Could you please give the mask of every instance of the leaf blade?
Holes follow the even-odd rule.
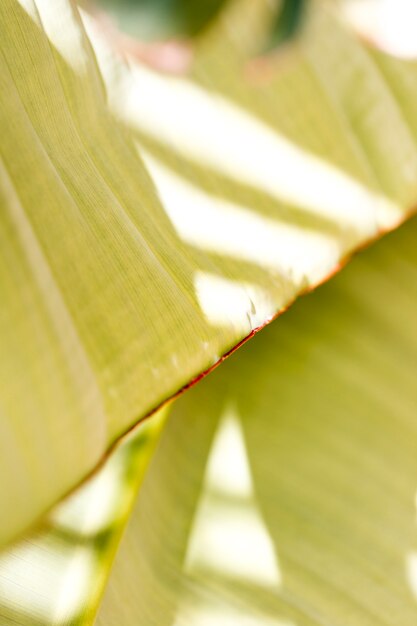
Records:
[[[377,233],[379,224],[394,227],[408,212],[403,200],[415,194],[413,179],[394,200],[381,194],[352,153],[346,138],[341,159],[334,153],[346,131],[328,106],[322,110],[323,96],[314,83],[306,80],[305,64],[295,54],[291,75],[278,74],[279,89],[254,91],[235,69],[254,41],[244,30],[255,4],[246,2],[236,32],[242,33],[237,44],[226,27],[231,17],[226,15],[202,43],[191,79],[170,82],[139,67],[130,72],[97,37],[92,47],[74,3],[6,0],[0,7],[2,34],[0,126],[2,130],[1,202],[2,292],[1,342],[5,347],[0,356],[2,431],[0,501],[9,514],[0,521],[0,543],[5,543],[22,531],[91,472],[110,446],[140,419],[221,360],[222,356],[289,304],[302,291],[328,276],[346,254]],[[114,73],[118,74],[135,96],[144,84],[141,129],[152,107],[158,115],[153,120],[168,134],[162,137],[165,162],[145,155],[151,176],[142,162],[143,141],[116,118],[112,100],[124,104]],[[196,102],[201,121],[207,111],[214,129],[212,145],[203,123],[180,127],[177,170],[167,162],[177,160],[168,141],[176,120],[160,117],[159,92],[182,112],[181,125]],[[196,180],[187,179],[187,157],[200,143],[182,144],[193,134],[209,146]],[[293,124],[288,113],[304,102],[306,93],[313,96],[313,106]],[[251,23],[258,34],[269,15],[262,9]],[[249,112],[232,100],[252,92]],[[329,146],[322,133],[330,121],[336,137]],[[279,102],[279,119],[272,124],[270,102]],[[229,61],[216,77],[219,56]],[[294,206],[294,193],[304,193],[300,206]],[[305,192],[297,179],[305,171]],[[243,128],[244,150],[236,140]],[[216,96],[230,82],[231,92]],[[304,149],[314,138],[312,155]],[[311,126],[308,142],[304,142],[305,128]]]
[[[414,566],[416,539],[415,512],[416,441],[414,368],[417,350],[415,323],[417,258],[415,244],[417,223],[413,220],[355,259],[341,274],[296,305],[278,323],[270,326],[220,369],[177,402],[149,470],[118,555],[99,614],[98,624],[192,624],[299,625],[338,624],[380,626],[396,621],[407,626],[414,624],[417,613]],[[176,510],[174,522],[168,512]],[[178,475],[169,471],[175,465]],[[134,593],[139,584],[142,594]]]

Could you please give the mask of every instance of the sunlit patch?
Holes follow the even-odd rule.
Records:
[[[36,6],[39,12],[40,18],[42,23],[42,27],[50,41],[71,68],[79,72],[85,69],[89,61],[89,54],[87,49],[83,31],[80,27],[77,11],[73,4],[65,0],[46,0],[36,0]]]
[[[220,423],[209,458],[204,481],[203,492],[199,502],[186,554],[185,568],[188,573],[205,572],[247,581],[266,587],[277,588],[282,581],[273,543],[264,522],[253,492],[253,487],[249,463],[240,421],[235,411],[230,408],[224,415]]]
[[[32,613],[39,616],[47,616],[50,606],[49,593],[58,593],[60,582],[56,576],[56,571],[65,561],[65,555],[59,550],[53,551],[47,543],[36,545],[28,541],[22,541],[0,555],[0,595],[4,609],[17,610],[24,613]],[[26,590],[22,596],[22,588]]]
[[[243,332],[249,332],[258,327],[267,320],[275,309],[267,293],[252,285],[232,281],[213,275],[201,272],[196,272],[194,280],[196,295],[203,313],[210,324],[223,327],[229,324]]]
[[[215,606],[211,605],[207,602],[200,601],[200,602],[189,603],[189,605],[182,606],[177,616],[173,626],[184,626],[189,624],[193,626],[294,626],[294,623],[283,619],[267,617],[263,615],[254,614],[250,614],[246,607],[220,606]]]
[[[406,565],[406,569],[407,579],[410,587],[415,597],[417,598],[417,552],[412,552],[407,556]]]
[[[31,18],[31,19],[37,23],[39,21],[36,7],[34,1],[35,0],[17,0],[18,3],[23,9]]]
[[[406,558],[406,577],[410,588],[417,600],[417,551],[410,551]],[[417,508],[417,493],[415,499],[415,504]]]
[[[34,616],[43,623],[52,623],[57,625],[67,623],[78,614],[79,609],[85,602],[85,593],[91,586],[91,578],[95,573],[93,569],[94,561],[90,548],[80,547],[76,550],[67,547],[64,542],[57,538],[47,536],[44,540],[30,541],[21,541],[0,556],[0,594],[3,610],[8,610],[12,614]],[[22,595],[22,587],[26,591]],[[53,597],[54,603],[50,604]]]
[[[345,16],[362,35],[385,51],[396,56],[404,58],[417,58],[417,39],[416,35],[417,15],[417,3],[413,0],[350,0],[341,4]]]
[[[74,611],[79,612],[79,607],[84,605],[83,599],[91,583],[91,577],[97,574],[93,570],[93,555],[90,549],[80,547],[76,549],[63,574],[63,578],[59,593],[56,600],[53,623],[60,624],[68,623],[68,619],[73,615]]]
[[[260,514],[255,505],[237,503],[233,504],[214,504],[207,499],[200,504],[187,557],[186,568],[188,572],[210,570],[221,575],[253,582],[266,587],[276,587],[280,584],[281,580],[273,549],[273,545]]]
[[[241,424],[234,408],[230,407],[224,415],[216,434],[206,468],[205,481],[206,487],[226,496],[246,498],[253,498],[254,488]]]
[[[319,158],[310,154],[274,131],[254,116],[218,95],[211,94],[184,79],[162,77],[136,64],[131,73],[120,86],[119,96],[113,102],[116,113],[131,125],[147,133],[202,165],[206,165],[238,182],[242,181],[266,192],[278,199],[302,207],[314,214],[324,216],[350,228],[355,228],[359,237],[369,236],[375,233],[380,214],[398,216],[398,207],[383,197],[366,189],[334,166]]]
[[[266,269],[278,271],[299,286],[306,282],[314,284],[336,263],[340,255],[340,244],[335,237],[287,225],[266,217],[246,207],[231,203],[206,193],[173,173],[145,152],[145,160],[155,182],[165,209],[180,237],[187,242],[201,249],[254,263]]]
[[[52,523],[57,526],[73,532],[80,536],[87,535],[94,535],[114,523],[119,511],[115,510],[115,503],[120,497],[120,488],[123,469],[123,455],[119,448],[114,453],[107,464],[86,483],[54,509],[50,517]]]

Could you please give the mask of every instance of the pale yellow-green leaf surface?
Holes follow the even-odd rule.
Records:
[[[117,438],[184,385],[219,361],[221,356],[290,303],[302,291],[325,279],[348,253],[384,229],[395,227],[417,200],[417,165],[415,96],[416,66],[373,56],[317,1],[305,26],[304,43],[278,64],[268,85],[256,85],[244,67],[269,19],[266,1],[235,1],[201,40],[188,77],[164,78],[131,60],[125,63],[109,47],[98,26],[69,0],[2,0],[0,7],[0,493],[0,544],[10,540],[89,474]]]
[[[414,626],[417,622],[417,388],[415,378],[417,363],[417,220],[413,220],[356,258],[334,279],[297,303],[282,318],[268,327],[222,366],[176,402],[144,480],[139,498],[116,559],[95,626],[358,626]]]

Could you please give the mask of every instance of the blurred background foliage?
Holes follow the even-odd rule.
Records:
[[[227,4],[226,0],[96,0],[97,4],[114,18],[120,29],[133,37],[143,40],[158,40],[177,37],[186,39],[197,36],[209,25],[223,7]],[[271,27],[270,38],[265,43],[265,50],[269,51],[292,38],[297,32],[302,22],[302,16],[308,0],[272,0],[273,7],[276,17]]]

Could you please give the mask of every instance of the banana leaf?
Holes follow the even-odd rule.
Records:
[[[90,473],[113,443],[139,420],[223,359],[224,355],[285,308],[300,293],[325,279],[353,249],[402,221],[415,203],[417,191],[417,150],[415,142],[414,66],[382,58],[377,61],[320,3],[313,5],[305,29],[305,49],[295,48],[289,68],[279,71],[268,87],[257,89],[244,74],[244,60],[271,21],[267,2],[238,2],[230,6],[201,40],[189,78],[168,80],[133,62],[122,62],[87,16],[89,39],[76,6],[67,0],[7,0],[1,3],[1,204],[1,350],[0,361],[2,429],[0,463],[0,498],[1,506],[0,543],[10,541]],[[335,64],[344,70],[334,77]]]
[[[147,473],[135,508],[115,561],[96,626],[155,626],[314,626],[326,624],[352,626],[415,625],[417,617],[417,528],[416,524],[417,452],[416,424],[417,302],[417,223],[415,219],[355,259],[341,274],[293,306],[279,321],[268,327],[222,366],[175,403]]]
[[[190,74],[182,78],[166,78],[131,58],[124,63],[100,31],[100,24],[66,0],[6,0],[1,6],[0,127],[1,131],[1,301],[5,303],[1,320],[0,542],[8,542],[89,474],[124,432],[223,359],[223,357],[287,307],[298,295],[329,277],[352,251],[384,231],[396,227],[414,208],[417,192],[417,112],[415,111],[416,66],[366,48],[320,2],[314,3],[304,27],[303,38],[292,51],[284,68],[279,59],[268,84],[255,85],[245,72],[245,65],[268,33],[272,18],[266,2],[234,2],[200,39]],[[8,623],[91,623],[138,482],[130,479],[141,455],[123,453],[114,494],[100,495],[102,479],[86,494],[98,494],[96,503],[110,501],[108,511],[114,516],[120,500],[122,512],[103,541],[102,529],[86,540],[81,529],[95,495],[80,497],[76,493],[41,526],[0,555],[0,583],[4,586],[0,617]],[[270,573],[276,583],[279,567],[269,555]],[[279,357],[291,370],[291,357],[285,351]],[[229,420],[229,431],[236,432],[236,419]],[[75,575],[85,576],[73,591]],[[137,619],[127,601],[128,619]],[[272,544],[263,540],[264,555]],[[136,569],[134,557],[126,567]]]

